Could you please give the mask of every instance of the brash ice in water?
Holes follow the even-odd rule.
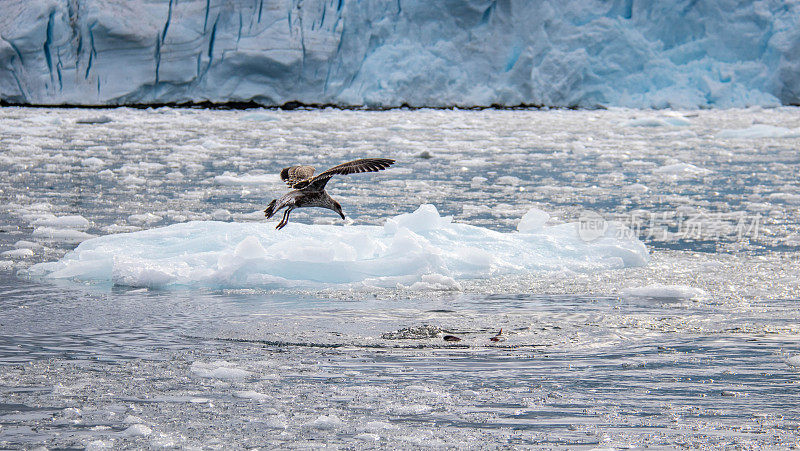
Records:
[[[798,108],[678,111],[596,110],[412,111],[121,109],[108,110],[0,108],[0,365],[0,449],[203,448],[423,448],[517,447],[556,448],[787,448],[800,445],[800,282],[800,155]],[[347,217],[299,208],[281,231],[263,217],[266,203],[287,190],[278,175],[286,163],[327,165],[380,155],[397,159],[391,170],[369,174],[369,183],[346,176],[325,188],[346,207]]]

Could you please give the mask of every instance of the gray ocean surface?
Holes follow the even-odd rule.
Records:
[[[785,448],[800,445],[800,184],[800,108],[694,111],[440,110],[345,111],[339,110],[68,109],[0,108],[0,367],[0,448],[102,449],[115,448],[483,448],[524,446],[548,448]],[[28,276],[26,270],[34,263],[56,261],[88,237],[148,229],[191,220],[264,222],[260,209],[285,190],[276,174],[289,163],[315,164],[322,169],[357,157],[393,157],[399,163],[371,179],[335,178],[328,187],[354,224],[381,225],[388,218],[429,202],[456,221],[509,233],[532,206],[550,213],[553,222],[575,222],[589,211],[629,226],[650,250],[650,262],[644,267],[588,272],[542,272],[459,281],[459,289],[298,289],[129,288]],[[331,212],[297,210],[291,221],[312,224],[338,224],[342,220]]]

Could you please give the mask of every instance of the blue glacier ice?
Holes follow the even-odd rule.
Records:
[[[530,2],[526,0],[389,1],[315,0],[170,0],[139,2],[116,0],[5,0],[0,3],[0,100],[13,103],[54,104],[101,104],[253,101],[267,106],[291,102],[379,107],[402,106],[470,106],[507,105],[667,107],[681,108],[800,104],[800,3],[788,0],[743,1],[737,0],[613,1],[567,0],[556,2]]]
[[[534,208],[521,219],[517,231],[504,233],[466,224],[454,223],[451,217],[441,217],[434,206],[427,204],[412,212],[389,218],[383,226],[355,225],[343,226],[290,223],[283,230],[276,230],[273,223],[240,223],[209,221],[195,221],[130,233],[108,235],[86,240],[59,261],[36,264],[29,269],[30,275],[110,285],[156,288],[173,287],[236,288],[393,288],[458,290],[462,280],[550,271],[572,272],[606,270],[645,265],[650,258],[646,247],[623,225],[612,222],[597,236],[587,242],[574,223],[547,225],[548,215]]]

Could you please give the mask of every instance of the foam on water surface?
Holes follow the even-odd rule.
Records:
[[[434,206],[427,203],[413,212],[389,218],[383,226],[355,225],[309,225],[291,222],[284,230],[276,230],[271,223],[238,223],[211,221],[196,221],[125,234],[109,235],[87,240],[59,261],[34,265],[28,273],[50,278],[89,281],[135,287],[162,287],[173,286],[223,288],[327,287],[332,286],[404,287],[416,289],[459,289],[458,280],[543,271],[586,271],[616,269],[647,264],[649,256],[646,247],[621,224],[611,222],[601,236],[582,237],[577,223],[544,226],[548,214],[534,209],[524,216],[518,232],[505,233],[466,224],[454,223],[451,217],[441,217]]]

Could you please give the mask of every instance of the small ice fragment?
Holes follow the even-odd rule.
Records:
[[[140,436],[147,436],[152,434],[152,429],[143,424],[135,424],[125,429],[122,433],[125,435],[133,437]]]
[[[313,428],[326,430],[338,428],[343,426],[344,422],[339,418],[335,415],[331,414],[332,415],[322,415],[306,425]]]
[[[246,399],[250,399],[256,401],[262,401],[267,400],[271,398],[271,396],[266,394],[250,390],[251,391],[239,391],[234,393],[235,397]]]
[[[632,297],[639,297],[659,299],[681,299],[696,300],[706,298],[707,294],[704,290],[685,285],[674,285],[652,284],[647,286],[628,288],[622,291],[623,296]]]
[[[545,224],[550,219],[550,215],[542,210],[535,208],[531,208],[521,218],[517,226],[517,230],[522,233],[535,233],[541,231]]]
[[[105,162],[99,158],[95,157],[91,157],[84,159],[81,163],[82,165],[90,168],[95,169],[105,166]]]
[[[108,123],[113,121],[113,119],[105,114],[101,116],[93,117],[88,117],[80,118],[75,121],[78,124],[88,124],[86,125],[95,124],[103,124]]]
[[[68,243],[79,243],[88,239],[96,237],[95,236],[78,230],[53,228],[49,227],[36,227],[32,233],[32,237],[50,241]]]
[[[191,365],[191,372],[200,377],[207,378],[212,378],[224,380],[235,380],[244,379],[249,377],[253,374],[251,372],[233,367],[233,364],[220,360],[211,363],[195,362]]]
[[[36,219],[31,224],[38,227],[40,226],[62,229],[67,229],[86,230],[91,224],[87,219],[79,215],[55,216],[44,217]]]
[[[12,246],[16,249],[21,249],[40,250],[44,247],[40,244],[35,242],[23,240],[19,240]]]
[[[742,129],[733,129],[723,130],[717,134],[717,138],[734,139],[749,139],[772,138],[795,138],[800,137],[800,129],[792,129],[762,124],[757,124],[750,127]]]
[[[7,251],[0,253],[0,256],[10,258],[14,258],[21,259],[33,257],[34,253],[31,249],[23,248],[21,249],[15,249]]]
[[[380,440],[380,436],[376,434],[372,433],[361,433],[354,436],[356,439],[369,442],[376,442]]]
[[[666,176],[672,179],[686,179],[698,177],[706,175],[713,171],[687,163],[674,163],[676,164],[671,164],[660,167],[653,170],[653,174],[662,176]]]
[[[142,214],[133,214],[128,217],[128,221],[134,224],[144,224],[149,225],[160,221],[163,219],[162,217],[149,212]]]
[[[786,359],[786,363],[790,366],[795,367],[800,367],[800,354],[789,357],[789,358]]]
[[[231,217],[231,212],[225,209],[218,209],[214,211],[213,211],[211,215],[211,216],[214,220],[221,221],[228,221]]]

